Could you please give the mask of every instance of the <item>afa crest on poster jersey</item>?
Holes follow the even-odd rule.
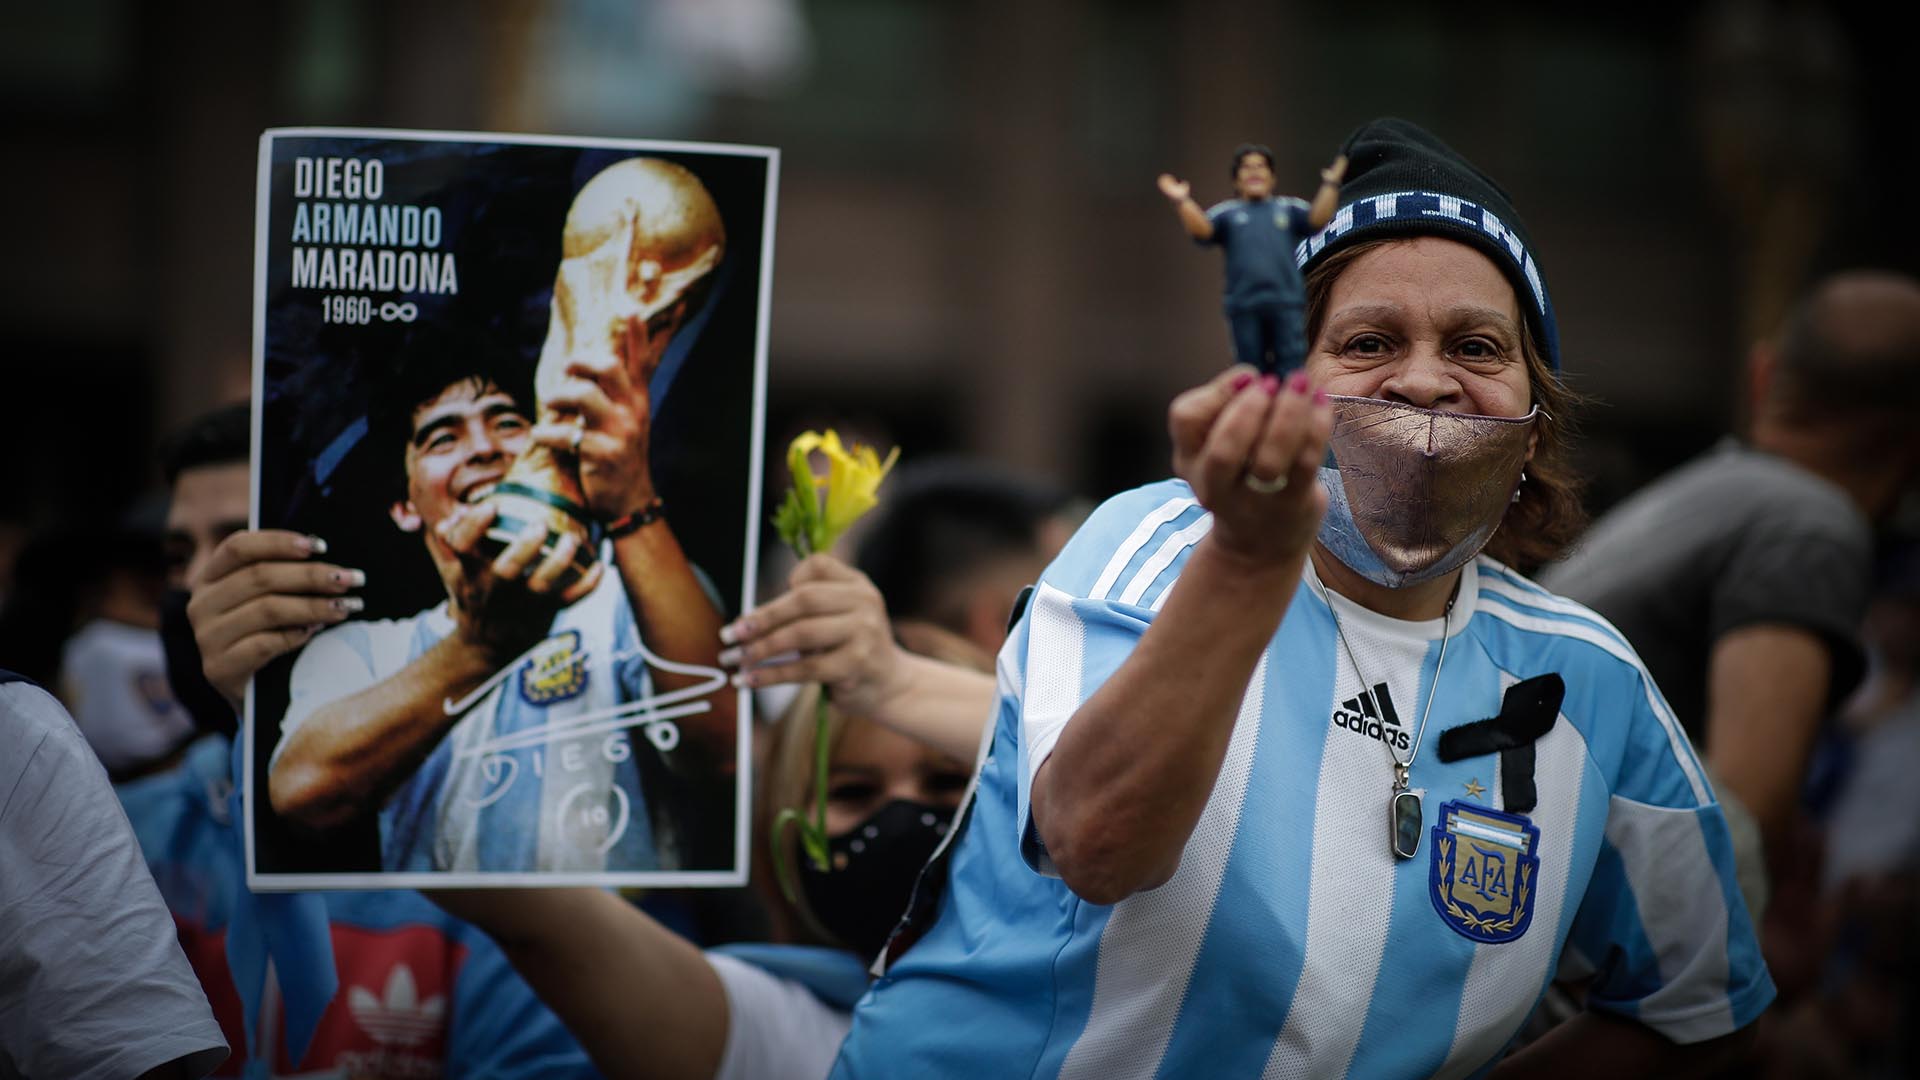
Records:
[[[573,698],[585,690],[588,678],[586,653],[580,648],[580,633],[576,630],[568,630],[546,640],[532,652],[520,675],[521,695],[529,705],[545,705]]]
[[[1524,933],[1531,922],[1539,865],[1535,852],[1539,839],[1539,830],[1523,817],[1455,800],[1442,805],[1439,823],[1432,827],[1429,891],[1434,907],[1450,928],[1474,941],[1488,943],[1508,942]]]

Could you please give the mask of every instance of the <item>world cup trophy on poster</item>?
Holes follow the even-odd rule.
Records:
[[[561,264],[555,279],[548,332],[537,364],[534,383],[540,424],[575,423],[574,450],[585,433],[583,414],[568,414],[550,404],[571,379],[574,364],[618,357],[635,386],[647,386],[675,334],[701,309],[725,252],[725,229],[715,201],[698,178],[684,167],[658,158],[638,157],[621,161],[599,172],[574,197],[564,223]],[[575,456],[534,443],[486,498],[496,509],[488,539],[504,547],[536,521],[546,525],[543,555],[570,536],[575,544],[571,573],[576,580],[590,572],[598,556],[602,527],[587,511]]]

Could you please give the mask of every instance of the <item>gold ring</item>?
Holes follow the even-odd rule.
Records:
[[[1283,475],[1271,480],[1259,478],[1250,471],[1243,475],[1243,483],[1250,490],[1258,494],[1267,495],[1278,493],[1286,489],[1289,482],[1287,476]]]

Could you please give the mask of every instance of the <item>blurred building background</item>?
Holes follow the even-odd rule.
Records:
[[[1602,404],[1587,415],[1585,453],[1601,505],[1727,430],[1743,349],[1811,274],[1847,264],[1920,268],[1903,189],[1917,173],[1907,43],[1869,18],[1866,4],[1487,5],[1468,15],[1426,4],[1131,0],[470,0],[436,3],[324,0],[176,4],[68,0],[12,8],[0,37],[0,109],[8,136],[0,193],[7,214],[0,305],[12,454],[0,500],[6,535],[119,511],[159,483],[150,448],[158,434],[248,390],[256,137],[270,125],[354,125],[711,140],[780,146],[783,150],[771,344],[769,446],[803,423],[832,421],[887,433],[912,456],[955,449],[1051,474],[1095,497],[1166,472],[1165,401],[1229,361],[1217,254],[1190,245],[1152,183],[1162,169],[1193,179],[1202,203],[1228,195],[1227,152],[1249,138],[1277,149],[1283,188],[1305,194],[1355,123],[1393,113],[1428,124],[1509,187],[1534,236],[1559,313],[1570,378]]]

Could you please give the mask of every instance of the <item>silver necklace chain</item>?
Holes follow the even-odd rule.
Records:
[[[1404,759],[1400,758],[1388,740],[1381,740],[1394,764],[1396,791],[1407,790],[1410,770],[1419,752],[1450,640],[1450,616],[1458,597],[1464,573],[1456,581],[1443,613],[1442,643],[1436,663],[1435,674],[1420,716],[1409,755]],[[1315,580],[1349,661],[1361,683],[1362,691],[1372,703],[1376,715],[1386,719],[1372,684],[1364,674],[1348,639],[1327,588],[1316,572]]]

